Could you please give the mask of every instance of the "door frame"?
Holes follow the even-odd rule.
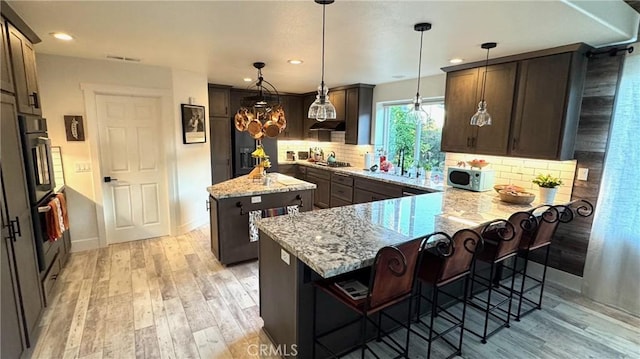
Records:
[[[165,151],[164,155],[168,194],[169,217],[169,225],[170,235],[177,233],[177,213],[176,204],[178,203],[176,155],[172,103],[172,92],[167,89],[157,89],[86,83],[81,83],[79,88],[83,90],[87,129],[89,140],[92,170],[94,200],[96,207],[96,217],[98,229],[98,243],[100,248],[108,245],[106,234],[104,211],[104,201],[102,187],[102,180],[103,176],[100,158],[99,132],[96,96],[101,95],[107,95],[157,98],[160,103],[160,116],[161,124],[160,128],[162,147]]]

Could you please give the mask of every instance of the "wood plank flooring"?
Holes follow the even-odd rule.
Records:
[[[258,305],[258,269],[256,261],[223,268],[210,251],[209,229],[204,227],[181,236],[166,237],[112,245],[107,248],[72,254],[69,262],[59,277],[54,295],[40,322],[42,333],[33,352],[32,358],[72,358],[95,359],[118,358],[209,358],[237,359],[265,357],[255,354],[255,344],[270,344],[263,332]],[[485,346],[477,338],[465,336],[463,357],[472,358],[640,358],[640,319],[593,302],[573,292],[547,285],[543,310],[535,312],[492,337]],[[411,352],[411,358],[424,358],[422,342],[415,338]],[[473,312],[469,311],[469,321],[475,321]],[[354,353],[348,357],[360,357]]]

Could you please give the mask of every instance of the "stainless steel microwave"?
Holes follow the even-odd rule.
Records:
[[[447,185],[457,188],[465,189],[478,192],[492,190],[495,178],[495,171],[490,169],[479,170],[454,167],[449,167],[447,177]]]

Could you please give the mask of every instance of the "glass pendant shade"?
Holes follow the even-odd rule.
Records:
[[[426,124],[429,117],[427,113],[422,109],[422,102],[420,98],[416,98],[412,107],[407,114],[408,120],[413,122],[417,125],[422,125]]]
[[[473,115],[469,124],[481,127],[487,125],[492,125],[492,118],[487,110],[486,101],[481,101],[478,105],[478,111]]]
[[[328,119],[336,119],[336,110],[333,104],[329,101],[328,94],[328,88],[323,86],[318,86],[318,93],[315,100],[310,107],[308,113],[308,118],[315,119],[320,122],[324,121]]]

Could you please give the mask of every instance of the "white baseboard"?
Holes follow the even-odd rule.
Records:
[[[583,278],[579,276],[568,273],[551,267],[547,267],[547,272],[546,281],[556,284],[576,292],[580,293],[581,291]],[[527,273],[531,275],[541,277],[543,272],[543,265],[536,262],[530,260],[528,264]]]
[[[76,240],[71,241],[71,252],[78,252],[95,249],[100,248],[99,239],[96,237],[92,238],[91,238]]]
[[[209,216],[203,216],[198,218],[197,218],[190,221],[186,223],[180,224],[177,229],[178,232],[177,235],[181,235],[191,231],[208,223],[209,219]]]

